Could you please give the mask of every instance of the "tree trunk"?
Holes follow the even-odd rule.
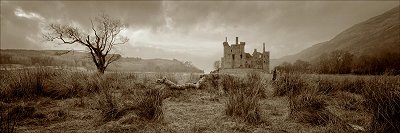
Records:
[[[104,74],[106,68],[105,67],[101,67],[101,66],[97,68],[98,72],[102,74]]]

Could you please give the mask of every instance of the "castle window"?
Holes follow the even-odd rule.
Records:
[[[232,53],[232,50],[231,51]]]
[[[241,60],[242,59],[242,55],[240,55]]]
[[[234,61],[235,57],[235,54],[232,54],[232,58]]]

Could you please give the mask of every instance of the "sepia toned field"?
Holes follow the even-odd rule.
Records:
[[[202,76],[205,80],[198,89],[174,90],[155,81],[164,77],[177,84],[192,83],[199,81],[201,75],[197,73],[107,73],[103,75],[41,68],[43,69],[36,69],[9,71],[1,71],[0,93],[1,131],[28,132],[168,132],[378,132],[394,132],[400,130],[399,124],[400,94],[400,76],[365,76],[343,75],[321,75],[279,74],[277,81],[271,81],[272,76],[268,74],[250,73],[243,75],[211,74]]]

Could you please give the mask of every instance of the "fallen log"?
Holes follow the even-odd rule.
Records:
[[[187,83],[179,85],[169,80],[165,77],[164,77],[161,79],[157,79],[157,83],[166,85],[168,88],[178,90],[195,89],[199,89],[201,86],[202,85],[205,83],[206,79],[206,75],[201,75],[199,81],[198,81],[195,83]]]
[[[161,79],[157,79],[157,83],[165,85],[168,89],[178,90],[195,89],[203,89],[211,87],[214,87],[214,89],[217,89],[219,94],[225,94],[224,88],[222,84],[222,78],[220,74],[216,74],[212,73],[213,74],[206,74],[200,75],[200,80],[195,83],[187,83],[179,85],[169,80],[165,77],[164,77]]]
[[[157,83],[166,85],[168,88],[178,90],[193,89],[199,89],[200,85],[199,82],[201,79],[196,83],[187,83],[180,85],[178,85],[164,77],[165,78],[159,79],[158,78]]]

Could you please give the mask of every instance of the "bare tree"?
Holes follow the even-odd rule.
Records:
[[[61,41],[61,44],[73,44],[77,43],[87,47],[90,51],[91,57],[97,68],[98,72],[104,73],[109,64],[119,59],[121,56],[117,54],[110,54],[110,51],[117,45],[125,44],[129,40],[126,37],[119,35],[121,31],[125,29],[126,26],[118,19],[111,18],[111,17],[105,14],[95,17],[95,21],[91,20],[91,30],[93,31],[87,32],[78,28],[70,25],[54,24],[49,24],[49,32],[46,34],[44,36],[46,40],[51,41],[57,40]]]

